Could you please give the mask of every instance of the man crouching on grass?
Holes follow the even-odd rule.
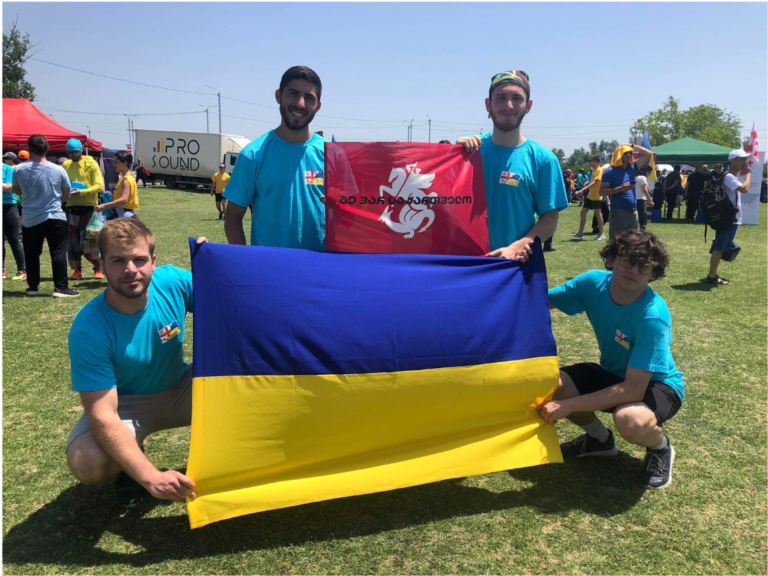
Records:
[[[79,393],[85,411],[70,433],[66,449],[67,463],[76,478],[86,484],[98,483],[116,475],[116,496],[120,504],[129,506],[148,493],[156,498],[179,501],[195,497],[193,480],[175,470],[159,471],[143,453],[143,441],[148,435],[161,430],[189,426],[191,422],[191,396],[192,368],[183,359],[186,313],[192,311],[192,276],[190,272],[168,265],[156,268],[155,237],[140,220],[120,218],[106,223],[97,237],[101,266],[108,283],[107,289],[83,307],[76,316],[69,334],[72,389]]]
[[[549,291],[550,308],[556,308],[569,315],[586,312],[595,332],[600,352],[600,363],[581,363],[561,368],[559,385],[553,399],[537,408],[538,413],[549,424],[566,417],[584,430],[585,434],[560,445],[564,458],[595,456],[615,456],[617,451],[612,432],[606,429],[594,413],[598,410],[611,413],[618,432],[626,441],[647,448],[640,482],[648,488],[661,489],[671,484],[675,452],[661,426],[678,412],[684,397],[683,374],[677,370],[671,354],[671,318],[666,302],[647,285],[663,276],[668,265],[668,255],[662,243],[651,232],[630,230],[614,237],[599,251],[608,271],[589,271]]]

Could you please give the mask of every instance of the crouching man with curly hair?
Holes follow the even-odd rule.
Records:
[[[606,429],[594,411],[612,412],[617,431],[626,441],[647,448],[641,476],[642,485],[658,490],[670,485],[675,452],[661,425],[677,413],[684,398],[683,374],[677,370],[670,349],[672,335],[670,313],[665,301],[647,284],[664,276],[669,261],[665,246],[648,231],[629,230],[611,239],[600,252],[608,271],[589,271],[549,291],[550,306],[570,315],[586,312],[596,336],[600,352],[600,363],[581,363],[561,368],[559,386],[552,401],[543,404],[536,409],[548,424],[565,417],[585,430],[585,434],[560,445],[564,458],[595,456],[615,456],[617,451],[612,432]]]

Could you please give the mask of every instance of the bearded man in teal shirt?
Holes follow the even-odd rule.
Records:
[[[493,76],[489,90],[489,96],[485,101],[486,109],[493,122],[493,131],[479,136],[464,137],[458,140],[469,154],[481,150],[488,214],[489,237],[491,251],[488,256],[515,259],[527,263],[536,236],[550,243],[557,227],[559,212],[569,205],[558,159],[551,151],[521,135],[521,123],[532,107],[529,77],[525,71],[504,71]]]

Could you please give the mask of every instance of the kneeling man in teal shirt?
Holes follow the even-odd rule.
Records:
[[[78,311],[69,334],[72,390],[79,393],[85,411],[68,436],[66,452],[68,465],[76,478],[86,484],[99,483],[117,474],[116,487],[118,502],[129,506],[147,492],[156,498],[180,501],[195,497],[193,480],[175,470],[160,472],[143,453],[143,441],[148,435],[158,431],[191,425],[191,367],[183,359],[186,313],[192,312],[192,277],[190,272],[168,265],[156,268],[155,237],[140,220],[120,218],[106,223],[98,237],[101,265],[108,282],[108,288]]]
[[[586,434],[560,445],[564,458],[591,456],[613,456],[618,454],[613,436],[593,413],[598,410],[611,413],[618,432],[627,441],[647,448],[640,481],[647,488],[660,489],[671,484],[675,452],[661,426],[678,412],[684,398],[683,374],[677,370],[671,354],[671,319],[668,307],[662,298],[648,286],[649,282],[663,277],[669,261],[664,245],[649,231],[630,230],[612,238],[600,252],[608,271],[589,271],[549,291],[550,308],[556,308],[569,315],[586,312],[595,333],[600,351],[600,363],[581,363],[561,368],[559,386],[552,400],[536,408],[546,422],[551,423],[566,417],[584,430]]]

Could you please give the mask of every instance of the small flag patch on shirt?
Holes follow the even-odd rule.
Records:
[[[629,349],[629,345],[630,345],[628,336],[624,334],[618,330],[616,330],[615,341],[627,349]]]
[[[502,184],[509,185],[517,187],[521,178],[519,174],[503,171],[501,175],[499,183]]]
[[[164,343],[171,339],[175,337],[180,333],[180,329],[177,321],[173,321],[172,323],[162,328],[159,332],[160,337],[162,342]]]
[[[305,171],[305,183],[308,185],[324,185],[324,171]]]

